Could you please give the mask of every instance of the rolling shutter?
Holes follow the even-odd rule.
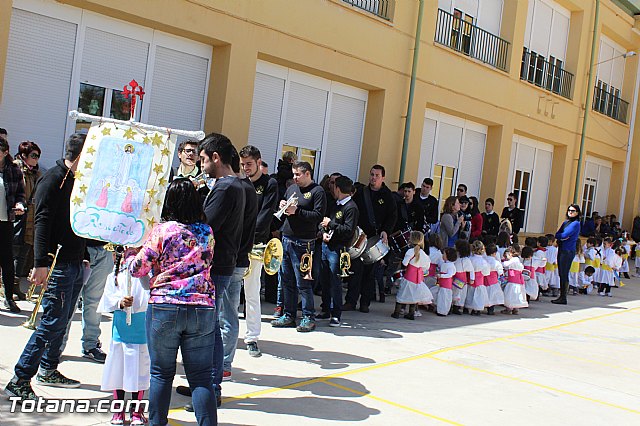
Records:
[[[296,82],[291,81],[289,87],[288,100],[286,110],[283,140],[283,144],[301,147],[313,150],[320,150],[322,145],[327,105],[328,92],[324,90]]]
[[[46,168],[53,166],[56,160],[62,157],[64,142],[77,27],[76,24],[13,8],[12,12],[5,70],[3,101],[0,107],[0,122],[8,131],[14,153],[18,141],[27,140],[35,141],[42,150],[41,165]]]
[[[516,169],[526,171],[533,171],[534,168],[535,154],[536,149],[531,146],[523,144],[519,144],[518,149],[516,163]]]
[[[502,16],[503,0],[481,0],[481,1],[478,13],[478,26],[483,29],[497,36],[500,36],[501,20]]]
[[[566,52],[568,40],[569,28],[570,21],[569,18],[557,12],[554,12],[551,30],[551,39],[549,49],[549,55],[561,60],[564,62],[566,57]]]
[[[526,224],[526,232],[543,233],[544,229],[548,196],[552,162],[552,153],[545,150],[537,149],[535,153],[535,169],[533,170],[530,201],[528,204],[528,214]]]
[[[456,168],[458,167],[460,154],[463,128],[449,124],[440,121],[437,142],[435,150],[435,159],[434,163]]]
[[[467,185],[469,195],[479,196],[483,169],[486,136],[479,132],[467,129],[465,132],[464,141],[462,149],[462,156],[460,160],[460,164],[457,182]]]
[[[608,196],[610,189],[610,184],[612,169],[606,166],[600,165],[599,168],[599,173],[596,188],[595,210],[603,214],[608,211]]]
[[[285,86],[285,81],[284,79],[258,72],[255,77],[253,101],[252,108],[249,135],[248,139],[250,144],[259,148],[263,159],[270,165],[271,170],[276,170],[277,161],[279,157],[278,152],[278,143]]]
[[[535,4],[530,45],[530,50],[531,50],[543,56],[547,57],[549,53],[549,46],[551,33],[553,10],[550,6],[538,0],[536,0]]]
[[[332,96],[329,128],[325,151],[326,155],[323,163],[332,170],[330,171],[325,168],[324,173],[330,173],[337,171],[356,181],[358,177],[358,169],[360,157],[360,151],[365,114],[365,101],[334,93]]]
[[[435,143],[437,122],[433,119],[425,118],[424,123],[418,171],[416,182],[422,182],[423,179],[427,177],[431,177],[433,160],[434,148]]]

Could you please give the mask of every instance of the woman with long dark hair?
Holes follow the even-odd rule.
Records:
[[[575,256],[576,250],[576,244],[580,234],[580,207],[576,204],[570,204],[567,210],[566,219],[561,226],[555,235],[558,245],[558,267],[561,289],[560,297],[551,301],[553,304],[567,304],[567,294],[569,283],[569,273],[572,261]]]
[[[459,236],[459,232],[462,227],[464,227],[464,217],[457,214],[460,210],[460,204],[457,197],[453,196],[449,196],[445,201],[440,219],[440,223],[439,234],[443,244],[447,247],[453,247]]]
[[[215,288],[210,275],[214,242],[211,227],[204,223],[204,214],[200,197],[191,181],[185,177],[173,180],[167,191],[161,222],[155,226],[149,237],[131,264],[130,270],[133,276],[141,277],[151,273],[149,302],[146,319],[147,340],[151,363],[151,380],[149,394],[150,405],[149,410],[151,424],[166,424],[176,366],[177,351],[181,348],[184,368],[192,393],[192,402],[199,425],[217,425],[216,400],[212,381],[213,351],[222,351],[222,347],[215,347],[216,310],[215,305]]]
[[[483,217],[479,210],[479,200],[474,196],[469,197],[470,203],[469,207],[471,215],[471,229],[470,240],[475,240],[481,237],[482,233],[483,225]]]

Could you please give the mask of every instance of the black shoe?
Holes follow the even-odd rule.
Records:
[[[54,370],[46,375],[36,374],[36,382],[41,385],[54,387],[69,388],[76,388],[81,386],[80,382],[76,380],[68,378],[60,373],[58,370]]]
[[[465,314],[469,314],[470,312],[468,308],[463,308],[463,313]]]
[[[316,318],[319,319],[329,319],[331,318],[331,314],[328,312],[322,312],[318,315],[316,315]]]
[[[403,318],[410,320],[415,320],[415,315],[413,314],[407,314],[403,316],[405,317]]]
[[[98,363],[105,363],[105,362],[107,355],[106,353],[102,351],[99,347],[95,348],[87,351],[88,350],[83,350],[82,353],[84,358],[87,358]]]
[[[12,299],[6,299],[4,303],[4,307],[13,313],[19,313],[22,311]]]
[[[359,309],[360,312],[365,313],[369,313],[369,307],[365,306],[363,306],[361,305]]]
[[[567,303],[567,302],[566,298],[559,297],[559,298],[552,300],[551,299],[551,303],[556,304],[566,305]]]
[[[487,315],[495,315],[495,307],[493,306],[487,308]]]
[[[397,312],[393,312],[391,315],[392,318],[398,319],[400,316],[401,315]]]
[[[177,386],[176,391],[179,394],[185,396],[191,397],[192,395],[191,389],[187,386],[185,386],[179,385],[181,386]]]
[[[452,313],[458,315],[462,315],[462,313],[459,306],[453,306]]]
[[[184,405],[184,410],[188,412],[194,412],[194,409],[192,403],[188,403]]]
[[[19,301],[26,301],[26,294],[21,291],[22,290],[16,289],[14,292],[14,298],[18,300]]]
[[[386,294],[382,293],[379,295],[378,302],[383,303],[385,303],[386,297],[385,299],[385,295]]]
[[[23,401],[28,400],[32,400],[34,401],[38,399],[31,386],[30,381],[27,380],[23,381],[19,381],[17,382],[9,381],[4,390],[5,394],[10,397],[16,397],[20,398],[19,402],[21,405]]]

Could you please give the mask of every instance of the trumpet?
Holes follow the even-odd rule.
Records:
[[[282,216],[289,207],[293,206],[298,204],[298,198],[295,193],[289,197],[284,205],[275,213],[274,212],[274,216],[280,220]]]
[[[32,330],[36,329],[35,323],[36,323],[37,314],[41,305],[46,289],[43,288],[38,296],[33,310],[28,320],[21,325],[28,329]],[[46,283],[48,284],[51,277],[53,271],[55,267],[58,255],[63,245],[58,244],[57,249],[55,255],[48,254],[53,257],[52,263],[48,272],[46,279]],[[35,283],[32,283],[29,289],[28,294],[30,295],[29,298],[33,296],[35,289]]]
[[[309,245],[306,253],[302,255],[300,262],[300,271],[305,274],[303,277],[304,280],[313,280],[312,272],[313,260],[313,252]]]
[[[337,275],[341,278],[347,278],[351,275],[353,275],[353,272],[349,271],[351,267],[351,258],[348,252],[346,251],[342,251],[340,255],[339,261],[340,269],[341,273]]]

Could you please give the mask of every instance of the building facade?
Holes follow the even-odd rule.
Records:
[[[292,150],[314,165],[318,177],[336,170],[363,181],[374,162],[386,165],[389,185],[399,181],[408,108],[412,111],[406,149],[404,181],[421,182],[425,176],[435,179],[434,192],[441,198],[451,195],[459,182],[468,185],[470,195],[494,198],[499,209],[509,192],[515,192],[526,213],[525,231],[535,233],[554,231],[573,198],[585,111],[588,116],[577,196],[585,211],[623,215],[623,225],[629,226],[640,202],[640,145],[634,142],[639,80],[638,56],[626,53],[640,49],[640,29],[625,1],[601,0],[597,15],[595,0],[424,0],[414,95],[408,106],[419,0],[176,0],[172,1],[0,0],[0,66],[0,127],[7,128],[12,148],[22,140],[35,140],[43,149],[43,165],[50,165],[61,155],[64,137],[87,126],[67,119],[68,110],[128,119],[128,101],[122,94],[123,86],[135,78],[147,91],[135,119],[148,123],[175,128],[223,132],[239,147],[249,143],[259,146],[272,171],[283,151]],[[596,29],[592,85],[588,84],[594,24]],[[585,105],[588,86],[592,86],[589,103]]]

